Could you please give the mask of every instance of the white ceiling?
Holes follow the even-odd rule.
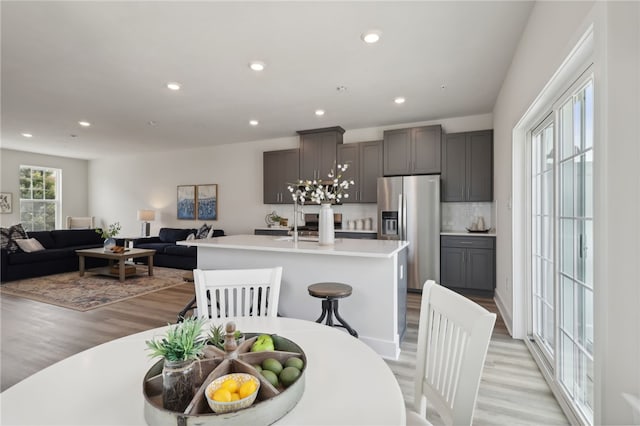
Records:
[[[3,148],[90,159],[116,154],[178,149],[292,136],[299,130],[339,125],[347,130],[491,112],[506,72],[529,15],[533,3],[512,1],[430,2],[225,2],[149,1],[145,2],[1,1],[2,70],[1,131]],[[371,29],[382,31],[382,40],[373,46],[361,42],[360,34]],[[266,62],[266,69],[259,74],[247,68],[252,59]],[[165,88],[168,81],[181,82],[183,89],[176,93]],[[406,97],[406,104],[396,105],[392,100],[398,96]],[[91,121],[92,127],[80,128],[78,120]],[[327,111],[322,118],[313,114],[318,107]],[[259,119],[260,126],[250,127],[248,120]],[[34,134],[29,140],[21,135],[24,131]],[[346,92],[338,93],[337,86],[347,86]]]

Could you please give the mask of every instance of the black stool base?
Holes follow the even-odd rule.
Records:
[[[322,300],[322,313],[320,317],[315,321],[320,324],[326,318],[325,324],[329,326],[333,326],[342,327],[346,329],[351,335],[357,338],[358,336],[357,332],[339,315],[338,310],[338,299],[327,298]],[[338,322],[338,323],[334,325],[333,314]]]

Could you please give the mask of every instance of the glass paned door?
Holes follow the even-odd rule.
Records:
[[[553,230],[554,226],[553,216],[554,212],[554,126],[553,115],[549,115],[533,132],[532,139],[532,198],[531,202],[532,210],[532,239],[533,243],[531,261],[532,269],[533,337],[551,364],[553,363],[555,329],[554,320],[555,311]]]
[[[560,225],[559,246],[560,266],[557,279],[561,283],[560,302],[561,307],[559,329],[560,340],[559,361],[559,377],[561,384],[577,407],[588,419],[593,417],[593,210],[593,83],[590,79],[560,106],[560,154],[558,160],[560,175],[559,219]]]
[[[594,90],[592,77],[584,75],[554,105],[551,112],[531,133],[531,200],[531,245],[530,249],[531,307],[531,322],[532,340],[546,358],[553,373],[554,382],[580,415],[591,422],[593,418],[594,388],[593,336],[594,316],[593,307],[594,271],[593,238]]]

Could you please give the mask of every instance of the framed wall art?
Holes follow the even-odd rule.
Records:
[[[204,185],[197,185],[196,193],[197,217],[198,220],[217,220],[217,184],[206,184]]]
[[[196,192],[196,185],[177,185],[177,219],[190,220],[196,220],[196,200],[195,196]]]
[[[0,195],[0,213],[12,213],[12,193],[8,192],[1,192]]]

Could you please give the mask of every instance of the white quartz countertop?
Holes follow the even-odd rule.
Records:
[[[491,229],[486,233],[481,233],[477,232],[473,233],[465,230],[443,231],[440,232],[440,235],[451,236],[456,236],[479,237],[495,237],[496,233],[495,229]]]
[[[302,239],[295,244],[290,237],[263,235],[232,235],[230,236],[177,242],[178,245],[183,245],[200,247],[223,248],[260,251],[275,251],[293,253],[306,253],[322,255],[330,255],[364,257],[373,257],[388,258],[407,247],[409,243],[405,241],[336,238],[333,246],[320,246],[317,241],[309,241]]]

